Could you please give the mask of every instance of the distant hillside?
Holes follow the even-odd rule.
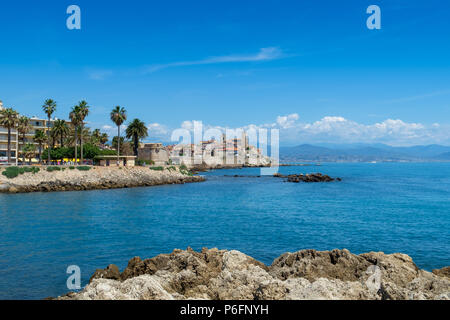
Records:
[[[447,146],[435,145],[404,147],[394,147],[380,144],[374,145],[340,145],[335,147],[331,145],[326,146],[318,146],[307,144],[291,147],[280,147],[280,160],[284,162],[303,161],[319,161],[324,162],[347,161],[363,162],[378,161],[427,161],[450,160],[450,147]]]
[[[446,152],[448,153],[444,153],[437,156],[438,159],[443,160],[449,160],[450,162],[450,152]]]

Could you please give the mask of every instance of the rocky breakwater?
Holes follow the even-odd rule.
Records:
[[[309,183],[314,182],[325,182],[340,181],[343,179],[339,178],[333,178],[327,175],[326,175],[319,173],[303,174],[299,174],[283,175],[279,173],[275,173],[273,177],[282,178],[287,178],[286,182],[295,182],[293,183],[305,182]]]
[[[446,273],[435,272],[436,274],[419,269],[409,256],[400,253],[388,254],[373,252],[356,255],[346,250],[319,251],[313,250],[304,250],[293,253],[286,253],[274,260],[270,267],[240,252],[205,248],[199,253],[189,248],[185,250],[175,250],[170,254],[162,254],[150,259],[141,260],[138,256],[130,260],[127,267],[121,273],[116,265],[110,265],[104,269],[98,269],[91,278],[89,283],[81,292],[65,294],[57,299],[221,299],[219,300],[238,299],[354,299],[360,300],[369,299],[450,299],[450,279]]]
[[[204,181],[204,178],[200,176],[193,176],[182,170],[175,169],[151,170],[147,167],[124,167],[120,168],[108,167],[93,167],[89,170],[83,171],[74,168],[48,172],[44,167],[39,172],[35,173],[28,172],[13,178],[8,178],[0,173],[0,192],[7,193],[41,192],[60,191],[69,191],[123,188],[169,184],[183,184],[183,183]]]

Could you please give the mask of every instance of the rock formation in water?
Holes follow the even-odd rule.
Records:
[[[378,299],[450,299],[450,279],[447,271],[432,273],[419,269],[409,256],[400,253],[388,254],[373,252],[355,255],[345,249],[328,251],[304,250],[293,253],[286,253],[275,259],[270,267],[240,252],[205,248],[199,253],[189,248],[185,250],[175,250],[170,254],[162,254],[150,259],[143,260],[138,257],[131,259],[124,271],[120,273],[117,266],[111,265],[104,269],[97,270],[91,278],[90,282],[81,292],[65,294],[57,299],[239,299]]]
[[[295,182],[293,183],[305,182],[309,183],[314,182],[325,182],[340,181],[343,179],[339,178],[333,178],[327,175],[324,175],[320,173],[303,174],[299,174],[283,175],[279,173],[275,173],[273,177],[282,178],[287,178],[287,182]]]
[[[67,168],[63,171],[55,171],[49,172],[43,169],[36,173],[28,172],[11,179],[0,174],[0,192],[9,193],[38,192],[63,191],[104,189],[123,188],[169,184],[183,184],[183,183],[204,181],[204,177],[188,175],[176,169],[152,170],[147,167],[123,167],[119,168],[111,167],[92,167],[90,171],[71,170]]]

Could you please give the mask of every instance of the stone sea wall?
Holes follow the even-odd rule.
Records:
[[[450,299],[450,287],[449,268],[428,272],[417,267],[409,256],[400,253],[388,254],[373,252],[356,255],[346,250],[319,251],[313,250],[304,250],[293,253],[286,253],[274,260],[270,267],[238,251],[232,250],[204,249],[199,253],[189,248],[185,250],[175,250],[170,254],[162,254],[150,259],[143,260],[138,257],[131,259],[124,271],[120,272],[117,266],[111,265],[104,269],[98,269],[91,278],[89,284],[79,293],[69,293],[56,299],[75,299],[79,300],[100,299],[135,299],[148,300],[165,299],[217,299],[221,300],[236,299],[353,299],[357,300],[406,299]]]
[[[60,191],[92,190],[97,189],[130,188],[128,187],[150,186],[168,184],[183,184],[183,183],[204,181],[204,177],[187,175],[186,172],[180,172],[178,168],[165,169],[160,171],[152,170],[147,167],[124,167],[120,168],[108,167],[93,167],[88,171],[82,171],[75,169],[71,170],[67,168],[63,171],[55,171],[49,172],[42,168],[38,173],[27,172],[11,179],[5,176],[0,174],[0,192],[7,193],[41,192]]]

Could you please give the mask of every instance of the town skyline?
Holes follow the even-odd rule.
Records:
[[[291,145],[305,143],[384,143],[392,145],[450,144],[450,125],[448,116],[450,92],[449,63],[450,45],[444,40],[450,28],[444,8],[436,11],[432,5],[414,2],[402,4],[380,1],[382,24],[381,30],[369,30],[366,26],[368,0],[337,5],[331,1],[324,3],[329,9],[326,13],[314,2],[287,1],[283,6],[272,7],[269,3],[260,3],[258,7],[233,1],[222,3],[199,2],[195,4],[175,3],[179,7],[176,13],[165,3],[132,3],[126,7],[116,3],[78,1],[83,20],[81,30],[68,30],[65,25],[67,3],[38,6],[31,12],[24,11],[22,5],[11,3],[2,4],[0,24],[3,49],[0,53],[1,60],[0,97],[6,106],[11,106],[30,116],[37,115],[40,102],[49,97],[58,102],[57,117],[63,118],[80,98],[87,100],[93,106],[88,121],[89,127],[115,131],[107,119],[112,106],[120,105],[146,121],[151,139],[166,141],[171,131],[201,120],[205,126],[222,128],[273,127],[280,129],[280,143]],[[177,20],[177,27],[167,24],[174,16]],[[44,34],[49,41],[45,44],[38,40]]]

